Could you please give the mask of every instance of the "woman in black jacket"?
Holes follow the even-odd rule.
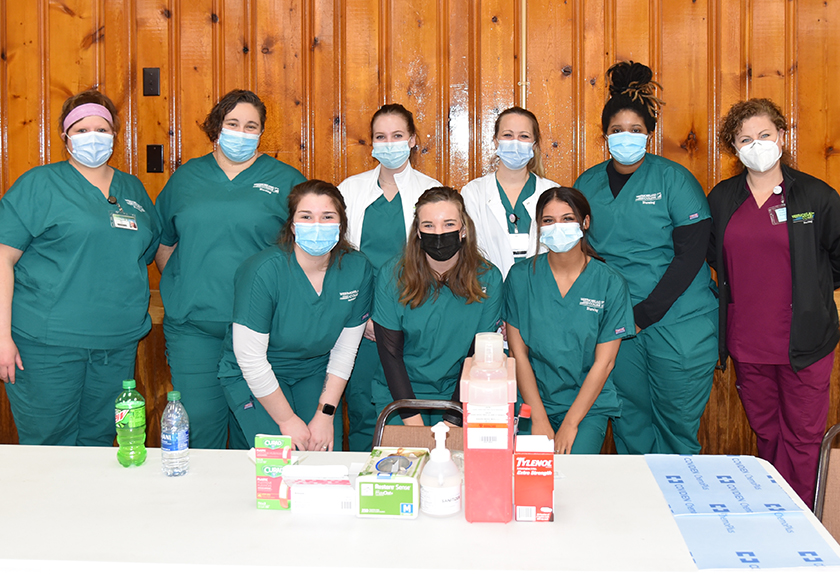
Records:
[[[753,99],[735,104],[724,119],[718,138],[722,149],[737,156],[745,168],[741,174],[718,183],[708,196],[713,222],[707,260],[717,272],[720,291],[720,364],[723,369],[730,354],[735,368],[738,391],[751,426],[756,433],[759,456],[771,462],[806,503],[812,506],[820,443],[826,425],[829,402],[829,386],[835,347],[840,339],[833,290],[840,285],[840,196],[823,181],[788,167],[783,149],[788,124],[778,106],[768,99]]]

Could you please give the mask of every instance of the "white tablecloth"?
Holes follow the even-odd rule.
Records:
[[[255,500],[255,467],[243,451],[192,450],[189,475],[172,479],[160,474],[160,450],[150,448],[145,466],[126,469],[117,464],[115,448],[33,447],[0,444],[0,572],[174,572],[325,572],[336,568],[349,573],[375,570],[452,572],[470,570],[493,572],[538,571],[614,572],[619,571],[698,572],[659,489],[642,456],[558,456],[556,464],[563,477],[555,481],[555,523],[469,524],[462,515],[443,519],[422,515],[415,520],[299,516],[286,511],[257,510]],[[366,459],[359,453],[309,453],[303,464],[348,464]],[[820,524],[810,515],[820,532],[831,539]]]

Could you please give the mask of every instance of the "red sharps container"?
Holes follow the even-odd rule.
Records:
[[[464,420],[465,442],[464,448],[465,516],[468,522],[508,522],[512,520],[513,506],[513,457],[514,437],[513,410],[516,399],[515,360],[504,355],[502,335],[497,333],[481,333],[476,335],[474,356],[466,359],[462,375],[460,397],[464,405]]]

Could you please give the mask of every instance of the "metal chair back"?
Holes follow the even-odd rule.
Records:
[[[408,408],[416,410],[453,410],[463,413],[461,405],[453,401],[412,399],[402,399],[391,403],[379,414],[374,431],[373,444],[374,448],[380,446],[434,448],[435,444],[434,436],[429,426],[418,426],[390,425],[386,424],[389,417],[401,408]],[[451,427],[447,436],[446,445],[449,450],[463,450],[463,429],[459,427]]]
[[[817,517],[836,540],[840,540],[840,448],[833,448],[834,440],[840,432],[840,424],[835,424],[825,433],[821,446],[814,504],[814,512]]]

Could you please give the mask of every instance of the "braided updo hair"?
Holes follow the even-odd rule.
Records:
[[[615,115],[624,110],[631,110],[637,113],[643,119],[648,132],[653,132],[656,126],[656,117],[660,107],[665,103],[655,96],[655,88],[662,89],[660,85],[653,80],[653,72],[647,65],[630,61],[623,61],[617,63],[608,69],[609,86],[610,98],[605,105],[602,114],[602,131],[606,134],[611,120]]]

